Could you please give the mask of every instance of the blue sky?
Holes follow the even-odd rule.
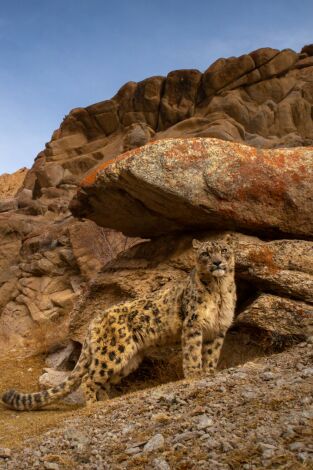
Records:
[[[23,166],[31,166],[36,155],[44,146],[67,113],[74,107],[85,106],[112,97],[121,85],[130,80],[138,81],[153,75],[165,75],[172,70],[182,68],[197,68],[203,72],[216,58],[243,54],[260,47],[289,48],[299,51],[304,44],[313,43],[313,0],[252,0],[248,1],[212,0],[7,0],[0,0],[0,102],[2,106],[0,114],[0,173],[14,171]]]

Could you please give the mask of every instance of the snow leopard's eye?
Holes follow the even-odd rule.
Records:
[[[221,251],[222,254],[226,254],[228,250],[226,249],[228,248],[222,248]]]

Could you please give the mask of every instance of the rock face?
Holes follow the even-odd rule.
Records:
[[[25,347],[29,352],[48,351],[68,341],[69,314],[84,284],[94,276],[103,264],[115,257],[117,253],[135,243],[122,235],[99,227],[90,221],[78,222],[69,217],[58,220],[49,219],[48,215],[40,216],[30,216],[8,213],[0,219],[1,240],[0,261],[1,270],[0,283],[0,354],[5,353],[7,349]]]
[[[23,168],[12,174],[4,174],[0,175],[0,200],[7,198],[13,198],[16,194],[22,185],[25,178],[27,174],[27,168]]]
[[[240,246],[236,259],[238,276],[256,284],[261,290],[306,301],[313,304],[313,287],[312,242],[299,240],[277,240],[266,243],[246,243]]]
[[[88,322],[97,311],[108,305],[161,288],[164,283],[179,281],[191,267],[187,262],[190,238],[185,231],[229,228],[248,231],[273,241],[265,247],[271,254],[258,253],[261,238],[246,241],[247,247],[238,251],[237,267],[243,306],[258,300],[258,296],[249,297],[250,290],[294,302],[312,303],[310,266],[312,258],[305,243],[312,239],[312,183],[313,108],[313,67],[312,46],[308,45],[299,53],[289,50],[260,49],[237,58],[219,59],[203,73],[196,70],[181,70],[170,72],[167,77],[154,76],[137,83],[127,82],[113,98],[84,108],[72,109],[27,173],[19,172],[19,184],[2,184],[9,176],[0,179],[0,352],[22,346],[32,353],[64,346],[71,340],[80,342]],[[100,228],[90,220],[75,220],[68,209],[81,180],[84,180],[74,211],[105,226]],[[114,227],[126,233],[142,237],[156,237],[173,231],[177,233],[132,247],[140,241],[107,228]],[[242,328],[252,328],[255,316],[239,310]],[[276,236],[301,240],[289,240],[290,251],[286,253]],[[268,300],[256,304],[260,312]],[[267,332],[256,321],[255,328]],[[293,334],[301,337],[302,328]],[[285,261],[292,254],[294,262]],[[151,146],[137,149],[154,141]],[[291,243],[299,243],[296,250]],[[99,164],[104,171],[99,173]]]
[[[281,233],[311,237],[313,233],[313,147],[290,149],[264,150],[252,148],[245,145],[207,138],[194,138],[192,139],[174,139],[159,141],[127,153],[110,165],[101,165],[96,173],[87,177],[82,183],[82,189],[77,198],[72,204],[74,214],[92,219],[98,224],[113,228],[132,236],[153,237],[173,231],[224,228],[237,228],[259,233]]]
[[[243,324],[254,328],[258,328],[263,331],[276,336],[282,336],[305,335],[306,331],[305,320],[308,318],[313,318],[313,305],[302,302],[266,294],[262,294],[241,314],[237,318],[236,324]]]
[[[269,48],[259,49],[243,56],[217,60],[203,74],[197,70],[179,70],[170,72],[166,77],[157,76],[148,78],[138,83],[128,82],[111,99],[83,108],[75,108],[66,116],[61,125],[53,134],[51,140],[39,155],[25,182],[24,187],[31,190],[35,199],[40,199],[45,188],[56,187],[60,190],[67,190],[98,164],[112,159],[124,151],[143,145],[152,139],[161,139],[173,137],[214,137],[230,141],[245,142],[252,146],[266,148],[305,146],[313,144],[313,123],[312,116],[313,94],[313,59],[310,46],[306,46],[299,54],[287,48],[281,51]]]

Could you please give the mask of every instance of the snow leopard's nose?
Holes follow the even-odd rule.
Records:
[[[218,260],[214,260],[213,263],[214,266],[219,267],[221,265],[222,261]]]

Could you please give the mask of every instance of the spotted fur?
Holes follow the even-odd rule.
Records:
[[[67,379],[60,385],[38,393],[24,394],[9,389],[2,397],[2,401],[9,407],[18,410],[33,410],[49,404],[69,394],[81,384],[84,388],[87,405],[96,401],[100,392],[108,383],[115,383],[138,367],[147,349],[157,345],[182,341],[183,370],[185,378],[191,378],[205,371],[213,371],[216,367],[226,332],[232,322],[236,299],[234,276],[234,254],[230,245],[224,241],[202,242],[194,240],[193,245],[195,256],[195,267],[185,282],[162,290],[148,298],[132,300],[108,309],[92,321],[77,364]]]

